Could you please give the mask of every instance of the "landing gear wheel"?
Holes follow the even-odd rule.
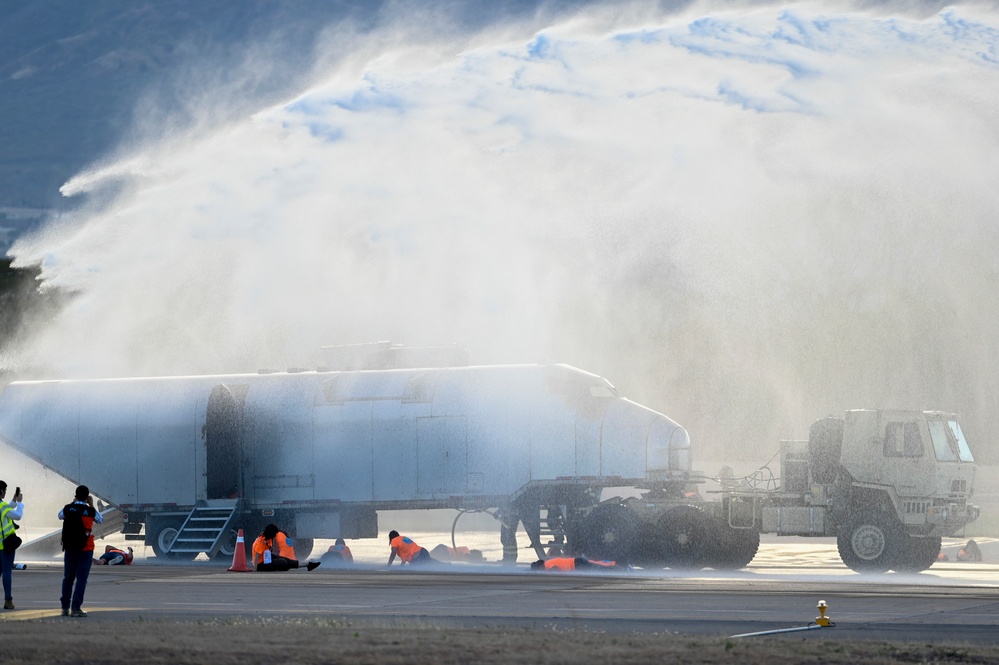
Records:
[[[192,561],[197,555],[197,553],[182,552],[169,552],[170,549],[176,539],[183,524],[182,520],[160,522],[158,526],[152,542],[152,546],[155,554],[158,558],[174,561]]]
[[[856,517],[843,526],[837,539],[838,551],[843,562],[854,571],[862,573],[883,573],[893,567],[899,551],[902,537],[900,530],[890,519],[882,515],[872,515],[865,517]]]
[[[737,570],[746,567],[754,558],[759,549],[760,535],[755,529],[735,529],[721,523],[717,531],[717,548],[713,554],[710,566],[717,570]]]
[[[907,536],[901,542],[901,546],[896,561],[891,568],[897,572],[904,573],[917,573],[927,569],[938,560],[941,547],[941,537],[931,537],[919,538]]]
[[[620,563],[628,563],[632,558],[634,546],[641,529],[640,519],[633,511],[620,504],[606,504],[597,507],[587,516],[582,526],[578,544],[573,547],[590,559],[614,561]]]
[[[662,557],[668,568],[695,570],[703,568],[707,563],[708,542],[712,531],[708,516],[701,509],[691,505],[685,505],[672,508],[663,513],[656,522],[655,532],[662,547]]]

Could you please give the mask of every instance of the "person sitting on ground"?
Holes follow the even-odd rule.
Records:
[[[432,558],[427,550],[419,545],[409,538],[401,535],[393,529],[388,535],[391,548],[391,552],[388,561],[388,565],[391,566],[397,555],[400,558],[401,564],[420,564],[439,563]]]
[[[93,564],[100,565],[131,565],[133,561],[133,548],[128,547],[126,551],[107,545],[105,548],[105,553],[95,560]]]
[[[254,542],[252,549],[252,561],[258,572],[285,571],[302,567],[301,563],[296,559],[292,540],[274,524],[268,524]],[[320,566],[320,562],[309,561],[305,566],[309,572]]]
[[[598,560],[591,560],[581,557],[556,557],[545,560],[540,560],[536,561],[531,564],[531,570],[560,571],[570,571],[591,568],[619,568],[618,564],[614,561]]]
[[[350,549],[342,538],[337,538],[334,545],[330,546],[327,552],[322,555],[321,562],[330,566],[341,566],[353,564],[352,554]]]

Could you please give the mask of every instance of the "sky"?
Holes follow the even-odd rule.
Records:
[[[361,32],[333,24],[316,44],[315,68],[299,95],[259,109],[232,95],[208,61],[188,72],[183,121],[155,109],[155,81],[118,147],[64,184],[61,192],[84,203],[13,245],[16,265],[42,264],[44,284],[79,294],[54,322],[0,351],[0,365],[37,367],[48,378],[214,373],[318,365],[322,345],[390,340],[407,344],[462,344],[474,363],[566,362],[606,377],[627,396],[686,425],[703,458],[770,456],[779,438],[804,438],[813,419],[852,408],[942,409],[960,413],[980,458],[999,432],[997,416],[999,195],[999,9],[990,4],[922,5],[909,12],[901,4],[759,3],[737,9],[698,3],[653,11],[644,3],[581,6],[577,11],[495,22],[472,32],[441,29],[442,16],[389,14],[379,29]]]

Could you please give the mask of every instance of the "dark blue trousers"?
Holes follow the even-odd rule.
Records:
[[[14,564],[15,555],[15,551],[0,550],[0,565],[2,578],[2,582],[5,600],[12,600],[12,572]]]
[[[64,556],[64,578],[62,588],[61,605],[63,609],[80,610],[82,605],[87,584],[93,560],[93,550],[86,551],[65,551]]]

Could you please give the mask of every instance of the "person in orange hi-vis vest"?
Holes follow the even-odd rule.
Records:
[[[402,564],[419,564],[440,563],[431,557],[428,551],[409,538],[401,535],[393,529],[389,534],[389,540],[391,548],[391,552],[388,561],[390,567],[397,556],[398,556]]]
[[[334,545],[329,547],[327,552],[322,555],[321,562],[328,566],[345,566],[353,564],[352,554],[350,549],[342,538],[337,538]]]
[[[562,571],[571,571],[583,569],[604,568],[612,569],[621,567],[614,561],[603,561],[591,560],[581,557],[556,557],[545,560],[539,560],[532,563],[531,570]]]
[[[63,521],[62,542],[64,553],[64,574],[61,599],[62,615],[73,617],[86,617],[87,613],[82,609],[82,605],[93,560],[94,545],[93,526],[104,522],[102,516],[93,505],[93,499],[87,486],[82,484],[76,488],[73,502],[63,507],[58,514],[58,518]]]
[[[449,547],[443,544],[439,544],[430,551],[431,558],[441,561],[466,562],[480,562],[484,561],[481,550],[471,549],[466,546]]]
[[[254,542],[252,548],[252,562],[257,571],[264,572],[285,571],[302,567],[302,565],[295,556],[292,539],[275,524],[268,524]],[[320,562],[309,561],[305,566],[310,572],[318,567]]]
[[[127,551],[108,545],[105,548],[105,552],[101,557],[94,560],[94,565],[131,565],[133,561],[133,549],[128,546]]]

